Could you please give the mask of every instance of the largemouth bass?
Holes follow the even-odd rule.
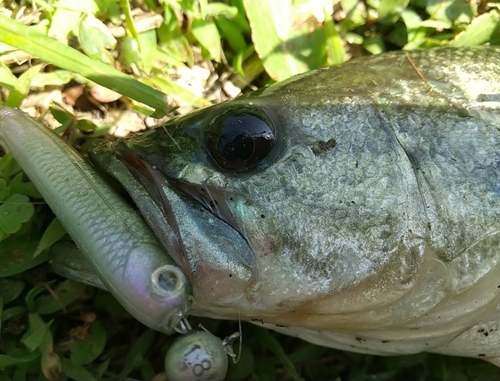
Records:
[[[389,355],[424,351],[481,358],[500,365],[500,65],[500,48],[485,47],[465,49],[444,48],[432,50],[392,53],[354,60],[345,64],[300,75],[238,99],[193,112],[156,129],[94,149],[92,159],[96,166],[115,177],[131,195],[149,227],[188,277],[193,287],[193,314],[218,318],[247,320],[325,346],[365,353]]]

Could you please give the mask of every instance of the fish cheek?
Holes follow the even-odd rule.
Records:
[[[168,196],[175,214],[186,255],[192,272],[188,275],[193,285],[195,300],[200,304],[210,303],[217,304],[226,304],[243,293],[253,273],[255,263],[252,252],[247,243],[240,234],[225,222],[221,220],[192,200],[187,200],[171,190]]]
[[[219,266],[214,266],[213,262],[205,258],[201,258],[195,262],[198,262],[190,277],[193,285],[194,293],[195,303],[199,304],[203,304],[207,303],[216,305],[219,304],[226,304],[230,302],[238,296],[246,286],[248,274],[246,276],[238,269]]]

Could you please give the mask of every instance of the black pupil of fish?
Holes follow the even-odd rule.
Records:
[[[253,165],[265,157],[271,150],[275,143],[275,137],[273,132],[269,126],[265,121],[254,115],[250,114],[225,116],[211,125],[209,134],[213,140],[209,138],[209,145],[215,143],[211,148],[216,150],[214,158],[224,169],[239,169]]]
[[[232,162],[245,162],[250,158],[254,150],[254,142],[252,137],[248,132],[239,130],[237,125],[234,129],[230,129],[219,138],[217,146],[217,150],[221,157]],[[238,122],[242,123],[239,119]]]

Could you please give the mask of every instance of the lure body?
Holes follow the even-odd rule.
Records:
[[[70,147],[53,133],[20,111],[8,108],[0,108],[0,137],[25,171],[63,224],[105,286],[132,315],[149,327],[171,334],[180,319],[188,313],[191,304],[190,285],[188,280],[158,242],[156,238],[144,224],[141,217],[129,207],[105,181]]]

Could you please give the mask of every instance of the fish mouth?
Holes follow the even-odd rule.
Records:
[[[204,208],[239,232],[241,234],[237,221],[227,203],[224,195],[221,189],[208,184],[202,185],[187,182],[166,174],[162,175],[150,164],[132,151],[128,150],[126,151],[118,151],[118,157],[131,171],[133,175],[138,172],[152,185],[147,187],[148,192],[156,201],[160,205],[163,212],[169,222],[170,227],[174,230],[176,235],[180,236],[173,212],[169,201],[162,190],[162,184],[165,179],[169,187],[181,193],[202,205]]]
[[[192,283],[195,300],[198,295],[214,297],[223,295],[229,301],[229,294],[241,295],[252,277],[256,267],[254,254],[249,243],[243,234],[238,220],[227,202],[227,198],[222,189],[210,184],[194,184],[162,172],[124,144],[115,144],[112,148],[112,157],[115,163],[121,165],[120,170],[107,168],[107,172],[120,182],[133,200],[142,215],[167,252],[182,269]],[[133,184],[134,180],[142,188],[139,192]],[[109,161],[109,157],[100,161]]]

